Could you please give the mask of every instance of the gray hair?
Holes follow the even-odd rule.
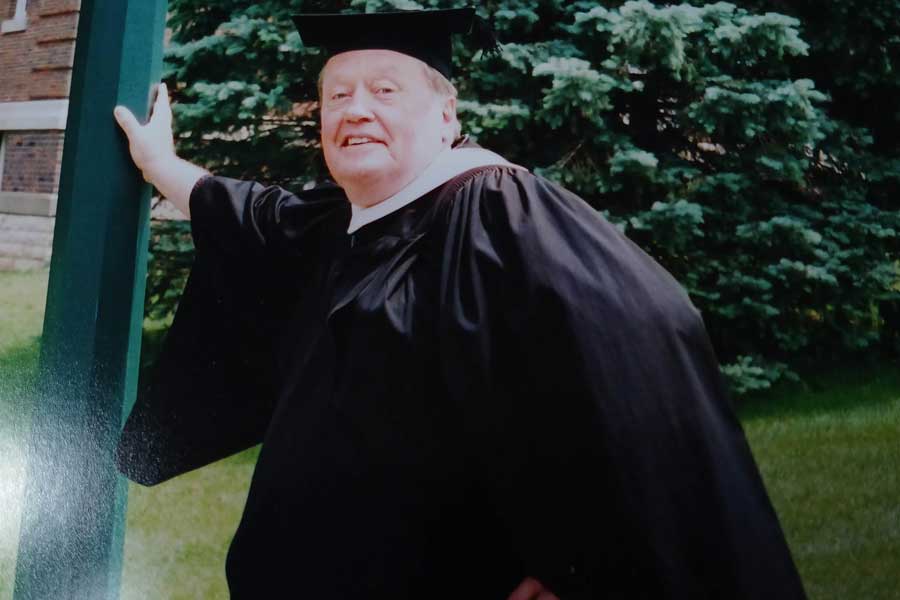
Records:
[[[445,99],[449,98],[458,99],[458,92],[455,86],[441,73],[429,65],[425,64],[424,66],[426,78],[434,92],[441,97]],[[451,142],[452,142],[461,136],[461,126],[454,111],[454,119]]]

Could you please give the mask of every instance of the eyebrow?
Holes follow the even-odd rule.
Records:
[[[373,70],[366,74],[365,79],[367,80],[371,80],[386,76],[393,76],[397,75],[399,71],[397,67],[393,65],[388,65],[377,70]],[[335,81],[335,84],[343,84],[347,79],[338,75],[334,77]]]

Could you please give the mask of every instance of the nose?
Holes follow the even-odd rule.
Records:
[[[368,121],[374,118],[369,104],[367,94],[364,92],[358,91],[354,93],[345,108],[344,117],[346,121],[353,122]]]

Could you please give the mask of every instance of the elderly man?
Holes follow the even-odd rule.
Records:
[[[335,185],[292,194],[279,188],[215,177],[175,156],[166,90],[162,86],[150,122],[142,127],[124,108],[115,111],[142,174],[191,218],[197,260],[157,370],[156,383],[129,418],[118,449],[121,469],[140,483],[152,484],[262,441],[262,446],[242,520],[229,551],[226,574],[234,598],[573,598],[803,598],[800,582],[744,437],[730,409],[700,317],[675,280],[586,204],[567,191],[468,142],[458,140],[455,88],[449,83],[449,35],[469,27],[472,10],[296,18],[304,43],[324,46],[330,57],[320,79],[321,146]]]

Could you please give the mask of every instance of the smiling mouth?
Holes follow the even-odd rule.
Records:
[[[363,136],[351,136],[346,138],[340,147],[353,147],[362,146],[370,144],[383,144],[378,140]]]

